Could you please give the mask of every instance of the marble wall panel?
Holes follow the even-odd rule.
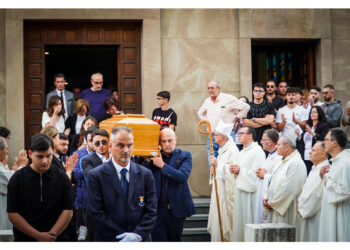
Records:
[[[238,37],[238,33],[237,10],[229,9],[166,9],[161,11],[162,37],[169,38],[212,38],[217,39],[236,38]]]
[[[5,93],[6,89],[5,83],[6,85],[5,78],[5,11],[4,9],[0,9],[0,126],[5,126],[6,124],[6,97]]]
[[[16,19],[20,18],[25,19],[86,19],[133,19],[137,20],[148,19],[159,19],[159,9],[140,9],[6,9],[6,19]]]
[[[6,49],[6,91],[6,124],[11,131],[12,136],[9,145],[9,166],[13,163],[14,158],[20,149],[24,147],[24,77],[23,73],[24,61],[23,54],[24,56],[23,45],[23,21],[16,19],[6,19],[6,29],[5,33],[6,39],[5,43]]]
[[[333,85],[334,83],[336,89],[339,90],[345,90],[350,89],[350,49],[349,51],[350,45],[350,40],[332,40],[333,54]]]
[[[162,38],[162,89],[181,91],[201,91],[206,88],[207,83],[211,80],[216,79],[221,85],[222,91],[239,91],[239,51],[237,39],[172,39]]]
[[[329,9],[253,9],[241,9],[239,12],[239,36],[246,38],[331,38],[331,17]]]
[[[209,197],[211,193],[211,186],[209,186],[209,168],[206,150],[206,145],[178,145],[178,148],[188,151],[192,153],[192,160],[193,162],[192,171],[188,181],[191,191],[192,197]]]
[[[333,9],[335,10],[331,10],[332,34],[332,39],[350,39],[350,10],[348,9]]]

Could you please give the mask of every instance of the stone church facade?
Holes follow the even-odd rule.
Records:
[[[25,64],[24,23],[32,21],[48,22],[52,21],[69,20],[82,22],[93,21],[124,21],[139,20],[141,24],[140,70],[141,102],[142,112],[149,117],[156,104],[155,99],[157,91],[168,90],[172,95],[170,105],[178,114],[177,134],[179,147],[192,152],[193,160],[193,169],[189,182],[193,196],[207,196],[211,193],[208,184],[208,167],[206,153],[206,137],[198,133],[196,125],[198,121],[197,112],[202,103],[207,96],[206,85],[210,80],[214,79],[220,82],[222,91],[236,96],[245,95],[251,99],[252,73],[252,45],[256,40],[291,39],[314,40],[315,66],[314,64],[315,84],[321,86],[330,82],[336,87],[336,98],[344,104],[350,99],[350,19],[350,10],[332,9],[219,9],[73,9],[0,9],[0,125],[8,127],[12,133],[10,144],[10,160],[14,157],[16,152],[25,146],[25,108],[27,104],[25,96],[25,75],[27,64]]]

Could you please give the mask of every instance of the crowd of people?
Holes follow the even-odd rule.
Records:
[[[212,190],[208,224],[207,228],[213,241],[244,241],[244,229],[246,224],[285,223],[296,228],[296,241],[350,241],[350,158],[349,135],[340,127],[341,119],[344,125],[349,125],[350,100],[343,111],[340,101],[336,100],[334,88],[330,83],[321,89],[315,85],[310,91],[288,86],[287,82],[281,82],[277,85],[272,79],[265,84],[259,83],[253,84],[253,99],[250,103],[245,96],[238,98],[221,92],[219,83],[212,81],[208,83],[209,96],[198,111],[198,115],[201,120],[208,120],[213,134],[213,144],[214,154],[212,155],[209,149],[211,147],[209,137],[207,142],[211,184],[215,178],[216,185],[212,185]],[[325,103],[320,102],[321,93]]]
[[[118,95],[103,88],[103,74],[96,73],[91,76],[91,88],[82,91],[76,88],[71,92],[65,89],[65,77],[62,73],[54,76],[55,89],[47,94],[46,110],[42,114],[42,131],[31,138],[29,150],[20,150],[12,168],[8,166],[8,144],[10,140],[10,130],[0,127],[0,229],[13,229],[14,241],[181,241],[185,218],[196,213],[187,181],[192,171],[192,153],[176,148],[177,113],[169,106],[170,94],[167,90],[157,93],[157,107],[152,114],[152,119],[160,125],[161,129],[159,138],[160,156],[144,157],[133,157],[133,131],[127,127],[116,127],[111,133],[99,128],[99,123],[117,114],[123,114],[118,108]],[[334,87],[328,84],[321,89],[315,86],[308,91],[288,86],[287,82],[276,83],[271,80],[266,83],[253,84],[253,98],[251,102],[244,96],[239,98],[221,92],[219,83],[212,81],[208,83],[208,97],[198,111],[198,117],[210,123],[213,145],[209,137],[207,142],[208,160],[210,174],[209,183],[217,182],[212,187],[208,225],[211,241],[244,241],[244,224],[279,223],[283,222],[296,227],[296,241],[350,241],[350,173],[348,139],[350,131],[339,128],[341,121],[345,127],[350,125],[350,100],[343,111],[340,102],[334,98]],[[325,103],[319,101],[322,94]],[[220,220],[217,203],[220,205]],[[211,145],[215,151],[211,155]]]

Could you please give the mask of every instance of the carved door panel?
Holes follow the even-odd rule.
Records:
[[[53,22],[32,21],[24,23],[24,73],[25,85],[24,89],[25,93],[25,141],[27,146],[32,135],[41,131],[41,119],[45,106],[46,91],[45,86],[45,45],[114,45],[118,46],[118,82],[114,84],[118,85],[119,103],[120,108],[126,113],[142,113],[141,86],[141,23],[137,21],[125,22],[79,22],[75,21],[69,22]]]

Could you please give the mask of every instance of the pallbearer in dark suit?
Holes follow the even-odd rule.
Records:
[[[112,159],[100,166],[90,171],[88,175],[88,214],[93,219],[96,228],[95,235],[95,241],[144,241],[148,240],[156,220],[157,202],[154,179],[151,171],[141,166],[130,161],[131,156],[133,149],[133,135],[130,128],[121,126],[113,129],[111,133],[110,146],[112,155]]]
[[[160,135],[161,157],[153,157],[151,161],[145,161],[144,165],[152,170],[155,181],[157,196],[158,208],[156,224],[152,233],[152,241],[181,241],[181,237],[183,229],[185,218],[194,214],[195,212],[193,201],[187,182],[187,180],[190,175],[192,168],[192,157],[190,152],[184,151],[176,148],[176,136],[174,131],[168,127],[161,130]]]

